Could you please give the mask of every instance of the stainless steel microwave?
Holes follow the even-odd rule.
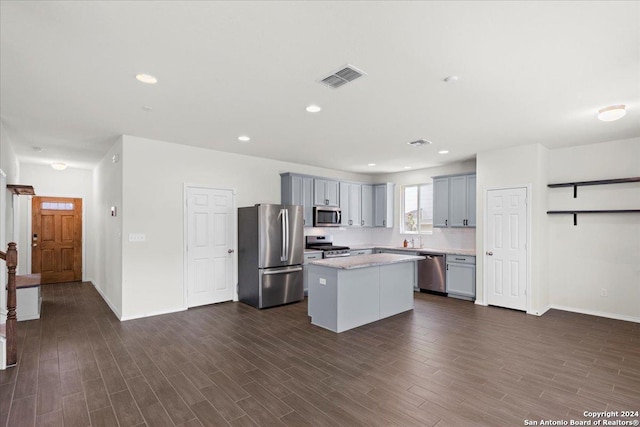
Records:
[[[340,208],[324,207],[313,207],[313,227],[337,227],[341,226],[341,216],[342,216]]]

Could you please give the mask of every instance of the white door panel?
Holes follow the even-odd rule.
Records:
[[[191,307],[233,300],[233,253],[229,251],[234,248],[233,234],[233,194],[231,190],[210,189],[195,187],[187,187],[187,305]]]
[[[526,204],[527,192],[526,188],[513,188],[511,189],[489,190],[487,194],[487,237],[485,255],[487,274],[488,304],[520,310],[527,310],[526,284],[527,280],[527,249],[526,245],[527,215]]]

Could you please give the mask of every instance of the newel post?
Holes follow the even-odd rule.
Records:
[[[17,254],[16,243],[12,242],[8,244],[8,249],[6,255],[6,263],[8,271],[7,294],[8,297],[7,302],[6,340],[7,344],[7,367],[17,364],[17,348],[16,337],[17,333],[16,304],[16,278]]]

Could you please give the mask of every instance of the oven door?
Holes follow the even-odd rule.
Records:
[[[340,208],[336,208],[314,207],[313,210],[314,227],[339,227],[341,224],[341,212]]]

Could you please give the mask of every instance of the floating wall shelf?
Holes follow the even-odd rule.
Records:
[[[585,213],[587,214],[602,213],[640,213],[640,209],[636,210],[567,210],[551,211],[547,211],[547,214],[573,214],[574,220],[574,225],[577,225],[577,214],[581,214]]]
[[[574,182],[560,183],[552,184],[548,184],[548,187],[552,188],[565,187],[574,187],[574,198],[578,197],[577,196],[577,187],[582,186],[602,185],[615,184],[625,183],[640,182],[640,177],[632,177],[628,178],[611,179],[603,180],[586,181]]]
[[[601,180],[585,181],[550,184],[547,186],[551,188],[568,187],[573,187],[574,191],[574,198],[577,197],[577,186],[604,185],[626,183],[640,182],[640,177],[631,177],[629,178],[625,178]],[[567,210],[547,211],[547,214],[573,214],[574,226],[577,225],[577,214],[582,213],[590,214],[605,213],[640,213],[640,209],[618,209],[614,210]]]
[[[35,192],[33,186],[27,185],[23,185],[9,184],[5,187],[14,193],[14,194],[19,195],[35,195]]]

